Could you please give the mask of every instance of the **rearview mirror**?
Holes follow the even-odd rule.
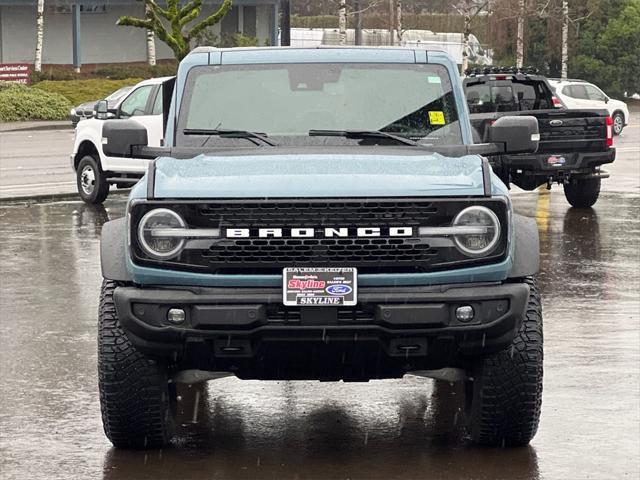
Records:
[[[107,119],[108,115],[108,104],[106,100],[100,100],[95,104],[96,118],[99,119]]]
[[[102,145],[103,151],[107,156],[132,158],[135,157],[135,150],[148,145],[147,128],[134,120],[107,120],[103,123],[102,130]]]
[[[500,143],[504,144],[504,153],[510,154],[523,153],[534,153],[537,151],[540,138],[537,119],[532,116],[505,116],[497,119],[493,124],[488,127],[487,137],[487,141],[491,143]]]

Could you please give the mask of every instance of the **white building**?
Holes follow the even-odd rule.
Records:
[[[144,17],[144,3],[134,0],[45,0],[43,64],[74,64],[74,51],[77,63],[86,64],[146,61],[146,35],[143,29],[115,25],[118,18],[124,15]],[[36,39],[36,0],[0,0],[0,63],[33,63]],[[260,45],[276,45],[278,40],[278,0],[234,0],[232,8],[219,24],[210,28],[217,36],[238,33],[258,38]],[[163,42],[156,40],[157,59],[173,59],[173,53]],[[220,6],[223,0],[204,0],[203,16],[212,12]]]
[[[405,30],[402,34],[402,40],[399,45],[408,48],[438,49],[443,50],[450,54],[457,64],[461,64],[463,59],[464,41],[462,33],[438,33],[427,30]],[[338,45],[340,41],[339,30],[335,28],[291,28],[291,45],[297,47],[317,47],[321,45]],[[469,45],[467,53],[470,62],[474,64],[487,65],[492,65],[492,51],[482,48],[480,41],[472,33],[469,37]],[[362,29],[362,44],[369,46],[380,46],[391,45],[389,30],[379,29]],[[355,29],[346,29],[345,45],[355,45]],[[398,45],[397,37],[394,30],[394,44]]]

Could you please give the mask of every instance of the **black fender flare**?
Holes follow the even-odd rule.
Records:
[[[509,278],[520,278],[533,275],[539,272],[539,236],[536,220],[516,213],[513,217],[514,234],[513,239],[515,243],[513,263],[511,270],[509,273]]]
[[[132,281],[126,266],[126,245],[127,231],[126,218],[122,217],[105,223],[102,228],[100,249],[101,267],[103,278],[114,281],[125,282],[130,282]]]

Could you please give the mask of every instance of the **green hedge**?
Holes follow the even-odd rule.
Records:
[[[145,79],[158,77],[175,75],[177,68],[177,62],[173,60],[163,60],[155,66],[150,66],[145,63],[111,64],[103,64],[82,66],[82,73],[75,72],[70,66],[52,65],[45,66],[41,72],[31,72],[30,77],[32,83],[37,83],[48,80],[82,80],[100,78],[118,80],[132,78],[140,78]]]
[[[96,68],[93,74],[99,77],[117,80],[133,78],[140,78],[145,79],[158,77],[171,76],[175,75],[177,70],[177,63],[163,63],[155,66],[143,65],[110,65]]]
[[[68,117],[71,106],[69,100],[60,94],[47,92],[31,87],[23,85],[5,82],[0,82],[0,122],[8,122],[28,120],[61,120]]]
[[[74,107],[85,102],[102,99],[121,87],[129,85],[134,85],[140,81],[140,78],[128,78],[121,80],[103,79],[69,80],[51,81],[49,80],[40,82],[34,85],[35,88],[46,92],[59,94],[66,97]]]

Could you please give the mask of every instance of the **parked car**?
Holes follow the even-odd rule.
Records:
[[[76,107],[71,109],[69,117],[74,127],[80,120],[84,120],[95,117],[95,107],[98,100],[86,102]],[[110,109],[116,109],[121,100],[130,92],[133,86],[126,86],[117,90],[105,98]]]
[[[538,119],[540,142],[536,153],[495,155],[490,158],[491,166],[507,185],[512,183],[526,190],[531,190],[546,184],[549,189],[553,183],[563,184],[566,200],[574,207],[584,208],[592,206],[599,196],[601,180],[610,176],[600,167],[615,160],[615,151],[613,145],[612,120],[607,111],[602,109],[572,109],[556,108],[551,87],[547,79],[533,71],[495,67],[488,71],[473,71],[464,79],[463,84],[472,123],[479,141],[486,139],[488,132],[487,127],[503,116],[532,116]]]
[[[178,401],[176,383],[198,383],[235,374],[239,379],[353,381],[403,377],[406,373],[465,383],[469,434],[476,443],[500,447],[527,444],[537,431],[542,397],[543,353],[542,315],[537,280],[539,249],[536,221],[514,213],[506,186],[490,168],[486,154],[534,152],[537,147],[538,124],[534,116],[502,117],[487,127],[488,143],[475,145],[457,66],[445,51],[400,48],[224,49],[201,47],[190,53],[179,65],[162,147],[148,147],[147,129],[134,120],[107,120],[102,127],[102,145],[110,158],[151,160],[147,174],[131,189],[124,218],[104,223],[101,239],[102,288],[98,320],[98,362],[100,398],[105,434],[117,448],[159,448],[171,440]]]
[[[109,118],[122,119],[132,118],[146,128],[150,146],[160,146],[163,135],[163,84],[174,77],[163,77],[143,81],[132,87],[127,87],[129,92],[115,104],[106,100],[101,102],[104,110],[100,117],[90,118],[77,124],[73,150],[71,157],[71,165],[76,175],[78,193],[85,203],[102,203],[107,197],[111,184],[119,188],[128,188],[139,180],[146,171],[149,160],[145,159],[110,157],[104,154],[102,140],[102,129],[104,121]]]
[[[611,117],[613,122],[613,133],[618,136],[628,123],[630,118],[627,104],[623,101],[612,99],[599,88],[595,85],[585,81],[576,79],[549,79],[550,83],[554,89],[556,94],[563,102],[566,107],[570,109],[582,109],[589,108],[606,109]]]

